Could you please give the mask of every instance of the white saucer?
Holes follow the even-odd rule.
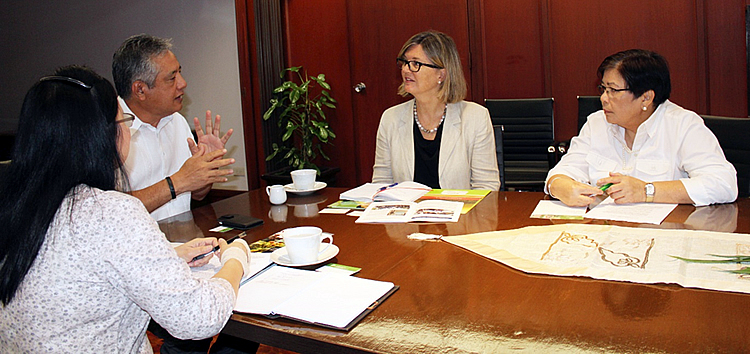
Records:
[[[300,195],[308,195],[313,193],[326,187],[328,185],[324,182],[316,181],[312,189],[300,190],[299,190],[295,188],[293,183],[288,184],[283,186],[286,192],[295,194]]]
[[[335,245],[331,244],[326,251],[319,255],[318,260],[313,262],[307,263],[298,264],[292,263],[288,255],[286,247],[280,248],[271,253],[270,259],[274,262],[280,265],[286,266],[297,267],[307,266],[321,263],[331,259],[336,256],[339,252],[339,248]],[[327,246],[328,246],[328,243],[321,243],[320,248],[321,250]]]

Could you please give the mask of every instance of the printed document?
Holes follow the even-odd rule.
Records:
[[[677,204],[653,203],[648,203],[616,204],[612,198],[608,197],[598,205],[584,215],[586,218],[611,220],[641,223],[659,224],[676,208]]]
[[[532,213],[530,218],[556,219],[583,220],[585,214],[587,209],[586,207],[574,207],[565,205],[564,203],[558,200],[540,200],[536,207]]]

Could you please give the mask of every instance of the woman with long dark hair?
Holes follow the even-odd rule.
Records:
[[[118,185],[128,183],[121,166],[128,153],[132,116],[124,116],[118,105],[114,88],[108,81],[87,68],[73,66],[60,69],[54,75],[42,78],[28,91],[22,107],[12,161],[0,188],[0,320],[0,347],[10,352],[110,352],[125,353],[152,352],[145,333],[150,317],[177,337],[188,339],[210,337],[219,332],[231,314],[240,280],[248,264],[247,245],[240,241],[230,245],[212,238],[197,239],[175,248],[170,245],[144,207],[137,199],[117,191]],[[220,244],[223,267],[212,280],[193,279],[187,264],[194,256],[205,252]],[[207,257],[197,262],[207,263]]]

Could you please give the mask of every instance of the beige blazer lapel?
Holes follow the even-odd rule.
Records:
[[[447,174],[446,169],[449,168],[448,163],[455,152],[456,147],[460,140],[462,134],[461,129],[460,104],[448,104],[441,142],[439,160],[439,176],[443,176]]]
[[[398,131],[393,133],[397,134],[400,144],[398,145],[404,147],[395,153],[398,154],[399,158],[394,158],[394,163],[400,164],[397,169],[394,165],[394,170],[408,171],[409,178],[410,182],[414,177],[414,151],[413,120],[414,99],[412,99],[410,104],[404,106],[407,110],[408,113],[400,114],[399,117]]]

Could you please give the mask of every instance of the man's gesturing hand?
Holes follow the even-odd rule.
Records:
[[[227,151],[223,149],[207,152],[207,147],[201,144],[193,156],[186,161],[180,169],[171,177],[175,186],[177,194],[189,191],[196,191],[214,183],[227,182],[226,176],[234,174],[232,169],[219,169],[234,163],[235,159],[231,158],[225,159],[220,159]]]
[[[201,126],[199,119],[195,116],[194,121],[194,125],[198,141],[197,145],[192,139],[188,139],[188,144],[191,151],[194,155],[198,149],[198,145],[205,145],[208,153],[218,150],[224,149],[226,143],[233,133],[233,129],[229,129],[223,137],[220,137],[220,131],[221,119],[220,115],[216,115],[215,122],[212,122],[211,110],[206,110],[206,128],[205,133]]]

